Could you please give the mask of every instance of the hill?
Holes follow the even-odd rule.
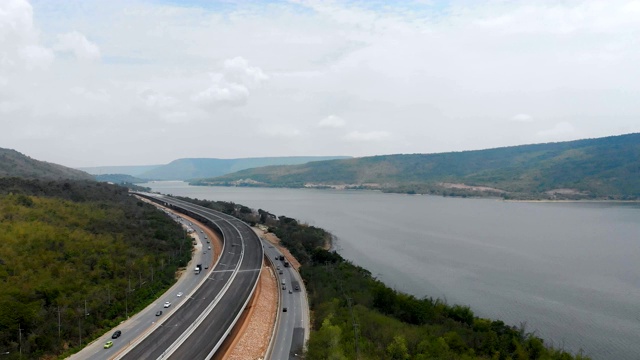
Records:
[[[101,175],[96,175],[95,177],[97,181],[104,182],[110,182],[116,184],[123,184],[127,183],[131,184],[142,183],[147,182],[147,180],[138,178],[127,174],[103,174]]]
[[[93,181],[47,181],[0,177],[0,247],[0,349],[11,353],[8,359],[33,359],[51,359],[63,353],[66,357],[152,302],[175,282],[176,271],[187,263],[191,256],[191,239],[186,237],[181,226],[156,208],[131,196],[126,188]]]
[[[343,156],[323,157],[312,157],[274,157],[252,158],[230,159],[202,158],[188,158],[175,160],[166,165],[160,166],[136,175],[140,178],[155,180],[186,180],[219,176],[250,168],[272,165],[289,165],[302,164],[312,161],[338,159],[348,158]]]
[[[93,180],[93,177],[87,173],[60,165],[33,159],[15,150],[0,148],[0,177],[15,177],[29,179],[60,180],[66,179],[75,180]]]
[[[164,165],[141,165],[139,166],[111,166],[89,167],[82,167],[78,169],[86,172],[93,175],[123,174],[132,176],[136,177],[141,174]]]
[[[392,192],[423,193],[468,196],[500,196],[507,198],[592,199],[640,199],[640,133],[564,142],[515,146],[483,150],[432,154],[389,155],[316,162],[293,166],[272,166],[241,171],[211,179],[205,179],[192,183],[196,185],[209,185],[352,188],[379,189]]]

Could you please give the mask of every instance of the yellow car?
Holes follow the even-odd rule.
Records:
[[[113,346],[113,341],[107,341],[104,346],[105,349],[107,349]]]

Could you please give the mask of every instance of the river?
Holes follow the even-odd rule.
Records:
[[[640,359],[640,204],[594,203],[506,202],[493,199],[470,199],[381,193],[370,191],[209,187],[194,187],[182,182],[155,182],[142,185],[162,193],[202,199],[231,201],[278,215],[285,215],[328,230],[336,237],[335,246],[341,255],[366,268],[389,286],[421,297],[426,296],[444,299],[451,304],[469,305],[476,315],[502,320],[511,325],[526,324],[526,329],[544,338],[546,343],[575,352],[580,349],[594,359]]]

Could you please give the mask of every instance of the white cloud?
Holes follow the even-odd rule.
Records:
[[[4,101],[0,101],[0,113],[7,114],[14,112],[22,108],[22,104],[16,103],[17,102]]]
[[[4,42],[16,37],[23,41],[28,41],[34,36],[33,21],[33,10],[31,6],[27,1],[19,0],[4,0],[0,2],[0,41]]]
[[[143,101],[147,107],[161,110],[173,107],[177,104],[177,100],[174,98],[165,94],[160,93],[151,89],[147,89],[138,94]]]
[[[555,124],[553,128],[545,130],[540,131],[536,134],[541,138],[550,139],[565,138],[576,134],[576,130],[574,126],[567,122],[560,122]]]
[[[383,131],[372,131],[366,132],[354,131],[347,134],[345,138],[348,140],[359,141],[378,141],[383,140],[391,136],[390,132]]]
[[[251,93],[250,89],[258,87],[264,81],[269,77],[258,67],[250,67],[247,60],[241,57],[224,60],[222,74],[216,73],[209,74],[212,83],[210,87],[193,95],[191,99],[198,104],[206,108],[214,109],[220,106],[241,106],[246,104],[249,98]]]
[[[29,70],[36,69],[44,69],[48,68],[53,61],[55,57],[53,53],[50,49],[37,45],[29,45],[23,47],[19,49],[18,53],[20,57],[24,62],[25,67]]]
[[[246,104],[250,94],[249,89],[244,85],[233,83],[221,83],[219,84],[215,83],[210,87],[192,97],[195,102],[205,106],[227,105],[234,106],[238,106]]]
[[[76,86],[71,88],[70,91],[74,94],[82,96],[84,99],[101,102],[106,103],[111,99],[111,97],[104,88],[97,91],[92,91],[85,88]]]
[[[94,43],[90,41],[82,34],[76,31],[58,35],[56,44],[54,46],[54,50],[61,52],[70,52],[74,54],[77,59],[84,60],[98,60],[101,56],[99,47]]]
[[[28,70],[39,69],[47,69],[55,57],[52,51],[39,43],[38,32],[33,23],[33,10],[31,6],[28,2],[21,0],[6,0],[0,2],[0,74],[3,69],[14,69],[22,67]]]
[[[224,60],[224,78],[226,82],[243,84],[247,86],[256,86],[269,78],[259,67],[250,67],[247,60],[242,57],[235,57],[235,58]]]
[[[329,115],[321,120],[318,124],[318,127],[336,128],[340,128],[345,127],[346,123],[344,119],[335,115]]]
[[[273,127],[271,128],[267,128],[262,130],[266,135],[271,137],[280,138],[291,139],[299,137],[303,134],[301,130],[293,128],[277,127]]]
[[[234,6],[199,6],[203,2],[150,1],[90,1],[80,8],[73,2],[33,0],[33,8],[25,0],[0,0],[0,92],[1,112],[22,107],[3,119],[0,143],[6,146],[25,146],[24,150],[52,162],[147,163],[168,162],[178,157],[222,157],[342,154],[360,156],[387,153],[414,153],[475,149],[537,142],[552,136],[555,141],[583,136],[594,137],[640,130],[640,105],[635,95],[640,93],[640,47],[636,46],[640,33],[638,2],[629,0],[533,1],[453,0],[424,5],[419,2],[389,2],[379,6],[360,1],[234,2]],[[18,141],[28,124],[51,124],[56,129],[66,129],[64,142],[43,131],[41,142]],[[279,137],[266,147],[237,147],[237,142],[254,142],[267,136]],[[185,146],[165,147],[167,134]],[[103,152],[116,138],[121,145],[111,153]],[[207,137],[213,132],[220,134],[213,146]],[[139,142],[147,143],[150,151],[140,151]],[[506,120],[521,126],[504,126]],[[192,121],[193,127],[177,125]],[[49,71],[32,71],[49,66]],[[553,125],[562,121],[570,125]]]
[[[532,116],[528,114],[521,113],[512,117],[511,120],[515,122],[533,122],[533,118]]]

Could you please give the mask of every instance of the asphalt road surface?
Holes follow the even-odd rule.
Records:
[[[87,346],[81,351],[71,356],[70,360],[82,360],[86,359],[97,360],[105,360],[112,359],[128,346],[135,342],[138,338],[156,326],[180,306],[197,287],[209,270],[205,270],[199,275],[195,275],[193,271],[188,271],[167,291],[148,307],[136,314],[95,341]],[[200,263],[204,266],[208,265],[211,270],[213,266],[213,252],[207,249],[206,239],[203,238],[202,230],[198,225],[169,213],[177,221],[188,227],[192,228],[199,237],[191,264]],[[113,346],[107,350],[103,348],[104,343],[109,340],[113,341]],[[116,330],[121,330],[121,336],[116,339],[110,337]],[[173,304],[168,308],[164,308],[163,304],[168,301]],[[155,316],[157,311],[163,311],[161,316]],[[206,254],[203,254],[203,249],[206,249]],[[131,283],[135,284],[134,278]],[[182,293],[180,297],[176,295]],[[190,265],[189,269],[193,270]]]
[[[253,293],[260,273],[263,256],[263,250],[259,239],[249,226],[233,217],[179,200],[160,195],[151,196],[175,209],[179,208],[188,215],[197,218],[208,226],[219,229],[224,241],[223,251],[215,267],[207,276],[207,281],[190,296],[152,332],[121,357],[121,359],[205,359],[211,356],[227,335]]]
[[[284,262],[280,260],[276,260],[276,256],[282,255],[274,246],[263,240],[266,257],[267,256],[282,270],[283,274],[279,274],[278,269],[276,272],[281,293],[281,304],[278,328],[273,344],[271,355],[270,359],[298,359],[302,352],[304,344],[309,335],[309,329],[308,306],[304,285],[298,272],[292,267],[284,267]],[[282,290],[282,280],[284,280],[286,289]],[[287,312],[282,311],[286,306]],[[298,290],[295,289],[297,284]]]

